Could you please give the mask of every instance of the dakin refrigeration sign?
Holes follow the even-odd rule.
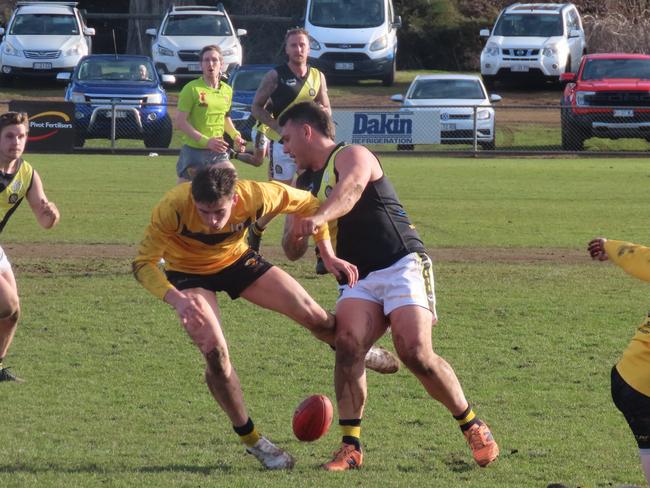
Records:
[[[384,111],[380,112],[336,110],[333,113],[333,118],[336,125],[336,142],[344,141],[349,143],[368,144],[436,144],[440,142],[440,118],[439,111],[432,110],[422,111]]]

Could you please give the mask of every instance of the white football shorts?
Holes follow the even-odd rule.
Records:
[[[434,322],[437,318],[435,298],[434,277],[431,260],[426,254],[410,253],[389,267],[369,273],[366,277],[362,279],[352,288],[347,285],[339,285],[340,294],[337,301],[353,298],[366,300],[382,305],[384,314],[388,316],[393,310],[408,305],[417,305],[432,311]]]
[[[296,163],[290,155],[284,153],[282,144],[276,141],[271,141],[270,160],[270,178],[274,180],[286,181],[293,180],[296,173],[297,167]]]
[[[10,271],[12,271],[12,268],[7,256],[1,246],[0,249],[0,273]]]

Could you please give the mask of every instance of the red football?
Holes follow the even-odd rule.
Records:
[[[331,402],[327,396],[323,395],[312,395],[301,402],[294,412],[293,421],[293,430],[296,437],[301,441],[311,442],[321,438],[328,430],[332,422],[333,414],[333,407]]]

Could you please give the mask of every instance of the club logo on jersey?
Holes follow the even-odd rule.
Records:
[[[247,259],[244,264],[245,267],[251,267],[256,265],[258,261],[259,260],[255,257],[250,257],[252,258]]]
[[[327,185],[325,189],[325,194],[326,198],[330,196],[331,192],[333,191],[333,187],[329,185]]]
[[[20,180],[16,180],[12,183],[11,187],[11,191],[14,193],[19,193],[22,187],[22,183]]]
[[[202,91],[200,92],[199,93],[199,106],[203,107],[207,107],[208,105],[206,99],[206,92]]]
[[[279,175],[283,174],[283,170],[281,165],[275,165],[274,169],[274,173],[278,175]]]
[[[316,95],[316,91],[312,88],[310,88],[309,92],[309,96],[311,97],[315,97]]]
[[[289,79],[285,80],[285,84],[288,86],[292,87],[296,86],[297,82],[298,81],[294,78]]]
[[[235,233],[243,231],[246,226],[246,224],[244,223],[238,223],[236,224],[230,224],[230,226],[231,232]]]
[[[13,193],[9,195],[8,199],[8,203],[13,204],[15,204],[18,200],[19,198],[17,194],[15,193]]]

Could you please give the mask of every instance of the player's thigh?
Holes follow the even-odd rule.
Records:
[[[4,314],[15,311],[19,305],[18,290],[14,274],[10,263],[3,249],[0,246],[0,313]]]
[[[383,311],[382,304],[368,300],[356,298],[338,300],[336,307],[336,338],[337,344],[344,343],[355,345],[366,352],[386,331],[388,326]]]
[[[201,288],[190,288],[182,291],[189,297],[195,298],[201,305],[201,319],[190,321],[183,326],[190,337],[201,351],[206,354],[215,348],[219,348],[223,353],[227,355],[227,343],[221,327],[220,309],[214,292]]]
[[[391,331],[396,350],[401,354],[405,354],[416,350],[423,351],[432,351],[432,312],[427,308],[417,305],[405,305],[394,310],[390,313],[389,318],[391,326]]]
[[[281,313],[301,323],[310,317],[315,316],[324,320],[326,317],[326,313],[294,278],[277,266],[273,266],[257,279],[240,294],[245,299],[261,307]]]

